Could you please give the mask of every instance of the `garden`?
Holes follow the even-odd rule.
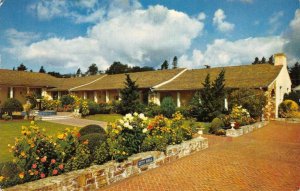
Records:
[[[111,160],[123,161],[134,154],[149,151],[160,151],[165,152],[168,145],[175,145],[191,139],[201,130],[207,133],[223,136],[226,134],[226,129],[233,128],[238,129],[242,126],[252,124],[261,120],[267,101],[265,94],[262,90],[250,89],[236,89],[226,90],[224,83],[225,72],[223,70],[214,81],[210,82],[210,75],[208,75],[203,83],[203,88],[195,94],[189,105],[178,108],[171,97],[164,97],[160,106],[153,103],[146,105],[139,102],[138,86],[127,76],[125,87],[121,92],[121,101],[116,101],[109,103],[96,103],[90,100],[85,100],[73,95],[64,95],[58,100],[52,100],[46,97],[42,98],[40,107],[45,110],[66,111],[73,112],[78,117],[109,122],[106,128],[95,125],[91,125],[78,129],[71,127],[55,126],[50,123],[38,121],[15,121],[2,125],[3,131],[8,132],[7,139],[2,139],[8,144],[10,155],[4,152],[5,157],[0,165],[0,187],[3,188],[48,177],[57,175],[95,165],[99,165]],[[6,112],[2,114],[2,120],[10,120],[13,116],[13,112],[24,110],[26,114],[25,119],[31,119],[30,111],[36,107],[34,95],[29,95],[27,104],[23,105],[15,99],[8,99],[2,107]],[[294,117],[299,115],[299,106],[293,100],[286,100],[279,106],[279,114],[283,117]],[[229,105],[225,107],[224,100],[227,96]],[[16,126],[21,127],[20,134],[16,133]],[[15,141],[11,144],[12,136],[15,136]],[[8,110],[13,107],[13,111]]]

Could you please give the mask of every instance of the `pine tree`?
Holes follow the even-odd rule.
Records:
[[[274,65],[274,60],[273,56],[274,55],[270,56],[268,62],[269,64]]]
[[[297,61],[290,69],[289,67],[289,72],[291,79],[292,83],[292,87],[296,87],[296,86],[300,85],[300,65]]]
[[[169,65],[167,60],[165,60],[161,66],[161,70],[163,70],[168,69]]]
[[[138,86],[137,86],[135,81],[132,81],[129,74],[124,74],[126,75],[125,88],[121,90],[121,109],[121,113],[124,114],[136,112],[139,104],[139,97]]]
[[[204,82],[202,83],[203,87],[200,91],[195,94],[190,104],[192,116],[197,118],[197,120],[202,121],[210,121],[214,118],[218,116],[220,114],[224,112],[225,84],[224,85],[225,79],[225,72],[226,71],[222,70],[214,81],[215,82],[211,83],[210,78],[210,74],[207,74],[207,75]]]
[[[94,75],[98,74],[98,68],[96,64],[94,62],[93,64],[89,66],[88,71],[86,73],[89,75]]]
[[[176,69],[177,67],[177,59],[176,55],[173,59],[172,66],[173,64],[173,69]]]
[[[46,73],[46,72],[43,66],[42,65],[39,71],[39,73]]]
[[[265,64],[266,62],[266,58],[264,56],[261,61],[261,64]]]
[[[76,73],[76,76],[79,77],[82,75],[81,69],[79,67]]]
[[[20,66],[17,67],[17,70],[20,71],[26,71],[27,69],[27,67],[22,63],[21,62]]]
[[[259,64],[259,59],[260,58],[256,57],[253,63],[252,64],[252,65]]]

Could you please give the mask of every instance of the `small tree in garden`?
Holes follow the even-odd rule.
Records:
[[[172,98],[173,97],[166,97],[162,100],[161,107],[161,112],[164,116],[169,118],[173,116],[172,115],[175,113],[176,109],[176,106]]]
[[[267,102],[266,96],[265,96],[263,91],[262,90],[248,89],[240,89],[232,92],[229,96],[229,110],[233,110],[232,109],[235,105],[239,105],[248,110],[249,112],[251,117],[256,118],[258,118],[262,116],[263,112],[263,108],[266,106]]]
[[[224,86],[225,78],[225,72],[223,69],[219,74],[215,81],[211,83],[210,78],[210,74],[207,75],[203,84],[203,89],[196,93],[193,98],[190,104],[191,111],[192,115],[198,119],[199,120],[207,121],[211,121],[211,120],[224,112],[224,107],[225,91]]]
[[[123,114],[132,113],[136,111],[139,104],[139,97],[138,86],[137,86],[135,81],[132,81],[129,74],[126,74],[125,88],[121,90],[121,104],[120,102],[121,112]]]

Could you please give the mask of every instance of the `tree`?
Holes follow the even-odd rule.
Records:
[[[173,69],[176,69],[177,67],[177,59],[176,55],[173,59],[172,66],[173,64]]]
[[[259,59],[260,58],[256,57],[253,63],[252,64],[252,65],[259,64]]]
[[[168,67],[169,65],[167,60],[165,60],[161,66],[161,70],[168,69]]]
[[[132,72],[139,72],[150,71],[154,71],[154,68],[153,67],[143,66],[145,67],[134,66],[131,68],[129,68],[129,71]]]
[[[265,64],[266,62],[266,58],[264,56],[261,61],[261,64]]]
[[[20,66],[17,67],[17,70],[20,71],[26,71],[27,69],[27,67],[22,63],[21,62]]]
[[[139,97],[138,86],[137,86],[135,81],[132,81],[129,74],[124,74],[126,75],[125,88],[120,91],[121,97],[121,104],[120,102],[121,109],[121,113],[123,114],[132,113],[136,111],[137,111],[139,104]]]
[[[296,86],[300,85],[300,65],[297,61],[290,69],[289,67],[289,72],[292,83],[292,87],[296,87]]]
[[[79,67],[76,73],[76,76],[79,77],[82,75],[81,69]]]
[[[13,71],[15,71],[15,67],[13,67]]]
[[[46,72],[43,66],[42,65],[39,71],[39,73],[46,73]]]
[[[129,68],[127,64],[123,64],[120,62],[116,62],[116,61],[106,70],[106,74],[117,74],[129,72]]]
[[[224,107],[225,91],[224,86],[225,78],[225,72],[223,69],[219,74],[217,78],[211,84],[210,78],[210,74],[207,74],[205,81],[201,84],[203,84],[203,88],[195,94],[190,104],[191,110],[192,115],[198,119],[196,120],[206,121],[210,121],[214,118],[223,113],[224,113]]]
[[[64,77],[58,72],[57,72],[51,71],[53,72],[48,72],[49,75],[59,78],[60,78]]]
[[[90,65],[86,73],[89,75],[94,75],[98,74],[98,68],[96,64],[94,63],[91,65]]]
[[[274,65],[274,60],[273,56],[274,55],[270,56],[268,62],[269,64]]]

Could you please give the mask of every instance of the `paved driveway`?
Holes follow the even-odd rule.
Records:
[[[145,173],[122,181],[107,187],[103,190],[118,190],[122,191],[151,190],[155,191],[166,190],[170,191],[187,190],[193,190],[206,191],[211,190],[232,191],[249,190],[262,191],[266,190],[275,191],[293,191],[298,190],[300,183],[300,123],[296,124],[281,122],[271,122],[268,126],[239,138],[231,138],[208,136],[210,144],[210,148],[194,154]]]
[[[87,125],[94,124],[99,125],[104,128],[106,128],[107,124],[108,123],[100,121],[92,120],[83,119],[75,118],[67,118],[65,119],[59,119],[47,120],[50,122],[61,124],[73,126],[78,127],[83,127]]]

